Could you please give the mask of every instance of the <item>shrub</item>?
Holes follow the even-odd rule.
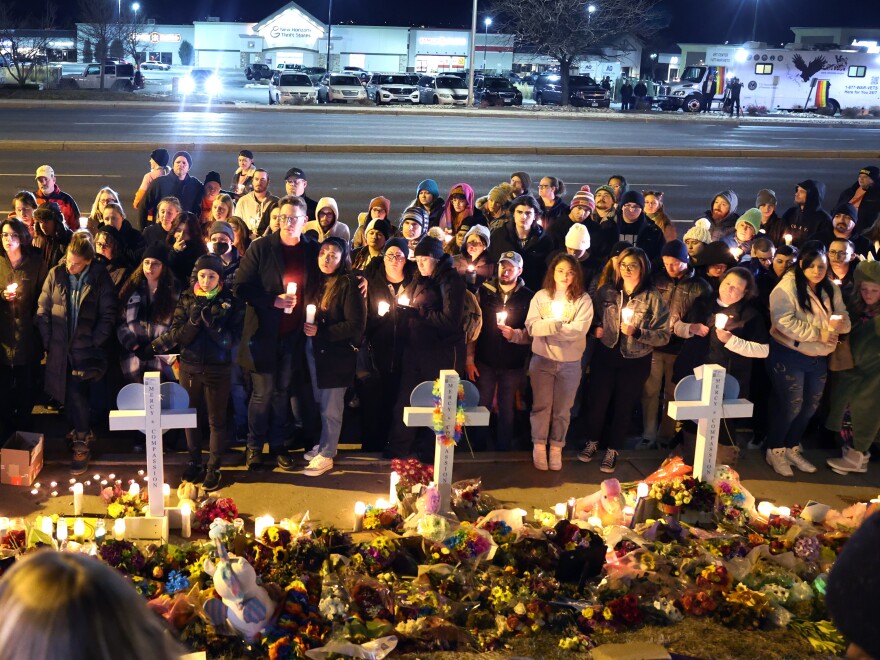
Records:
[[[864,111],[862,108],[854,107],[841,108],[841,115],[846,118],[850,119],[854,119],[863,116]]]
[[[836,109],[832,106],[821,107],[816,109],[816,114],[821,116],[832,117],[836,114]]]
[[[745,109],[746,114],[750,116],[765,116],[768,112],[767,107],[762,105],[756,105],[748,105]]]
[[[880,106],[872,106],[868,111],[871,116],[876,118],[880,118]]]

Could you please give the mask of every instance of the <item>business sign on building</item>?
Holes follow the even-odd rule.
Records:
[[[180,43],[182,40],[181,34],[177,33],[161,33],[157,31],[153,31],[148,33],[137,33],[137,41],[141,41],[153,43],[169,42],[174,43]]]
[[[323,39],[325,35],[323,26],[318,25],[302,13],[294,8],[289,8],[257,31],[264,39],[266,49],[280,48],[316,49],[319,38]]]
[[[735,49],[727,48],[710,48],[707,49],[706,55],[705,64],[709,66],[732,66],[734,63]]]

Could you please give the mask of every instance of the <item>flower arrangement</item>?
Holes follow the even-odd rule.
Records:
[[[456,532],[441,542],[439,546],[435,546],[440,552],[441,557],[445,556],[454,563],[479,559],[488,553],[492,545],[491,538],[481,532],[467,523],[463,523]],[[444,547],[447,552],[443,552]]]
[[[380,536],[368,542],[357,544],[353,547],[352,558],[352,563],[355,567],[362,568],[370,575],[376,575],[386,570],[391,564],[398,550],[397,542],[392,539]]]
[[[655,482],[651,487],[648,497],[655,500],[663,505],[680,507],[691,502],[693,497],[693,490],[696,484],[696,480],[691,477],[677,477],[672,479]]]
[[[391,462],[391,469],[399,475],[398,490],[399,494],[411,492],[413,487],[417,485],[429,485],[433,480],[433,466],[421,462],[417,459],[393,459]]]
[[[231,523],[238,517],[239,513],[234,501],[230,498],[210,496],[201,502],[195,511],[195,515],[199,528],[204,531],[208,530],[215,519],[220,519]]]
[[[398,511],[398,507],[391,507],[386,509],[382,509],[372,505],[368,505],[365,511],[363,524],[363,528],[367,530],[373,530],[382,529],[394,531],[399,530],[403,523],[403,519]]]
[[[461,438],[465,421],[465,414],[463,405],[464,399],[464,387],[462,383],[459,383],[457,395],[457,403],[454,429],[452,438],[448,436],[443,421],[441,382],[438,378],[434,383],[432,390],[434,399],[433,422],[433,427],[438,441],[444,446],[457,445]]]
[[[136,517],[145,516],[148,508],[148,489],[141,489],[137,494],[133,495],[128,491],[123,489],[121,483],[117,482],[113,485],[105,487],[101,492],[101,497],[107,508],[107,513],[109,517],[114,519],[128,517]]]
[[[132,542],[123,540],[121,541],[111,539],[105,541],[98,549],[98,553],[102,560],[111,566],[125,572],[132,573],[138,573],[143,569],[146,563],[145,557],[141,552]]]
[[[742,522],[744,523],[749,521],[749,515],[745,509],[746,498],[741,488],[731,481],[724,479],[716,481],[715,490],[717,497],[717,511],[721,520],[735,523]]]

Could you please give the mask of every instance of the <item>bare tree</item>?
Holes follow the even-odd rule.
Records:
[[[572,67],[589,55],[605,56],[604,49],[615,48],[628,35],[644,38],[657,29],[656,10],[657,0],[496,0],[492,9],[499,15],[500,31],[513,35],[516,47],[555,59],[559,64],[562,84],[561,104],[569,104],[569,74]]]
[[[15,18],[8,6],[0,4],[0,67],[5,67],[10,77],[22,88],[26,86],[29,80],[33,79],[41,57],[45,57],[48,63],[47,51],[54,26],[54,5],[47,4],[46,13],[40,20],[29,16]]]
[[[138,67],[145,59],[144,54],[150,42],[139,39],[146,33],[146,18],[143,12],[133,11],[130,7],[123,11],[120,23],[120,36],[126,56],[130,56]]]
[[[115,40],[125,38],[121,36],[122,24],[116,15],[116,3],[112,0],[79,0],[79,14],[81,21],[79,28],[82,38],[90,41],[94,46],[95,58],[101,65],[99,88],[102,92],[105,88],[104,74],[105,70],[105,61],[108,56],[111,43]]]

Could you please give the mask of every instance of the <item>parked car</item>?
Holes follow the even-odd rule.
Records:
[[[604,107],[608,108],[610,104],[610,92],[604,89],[589,76],[569,75],[569,103],[574,106]],[[537,77],[534,87],[534,98],[536,103],[540,105],[549,104],[561,104],[562,98],[562,79],[559,73],[545,73]]]
[[[269,79],[272,77],[273,71],[266,63],[250,63],[245,69],[245,75],[248,80],[254,80]]]
[[[185,96],[197,94],[205,95],[209,97],[217,96],[222,90],[222,82],[216,71],[209,69],[193,69],[185,76],[180,79],[179,84],[179,93]]]
[[[285,71],[298,71],[302,69],[302,65],[295,63],[278,63],[275,68],[276,70]]]
[[[104,64],[104,89],[116,91],[132,91],[136,88],[134,82],[135,68],[130,64]],[[92,63],[85,66],[81,73],[67,76],[62,76],[59,82],[59,87],[63,89],[100,89],[101,69],[102,65],[98,63]]]
[[[499,76],[487,76],[478,78],[474,81],[474,100],[476,106],[485,103],[493,106],[498,105],[522,105],[523,98],[521,93],[507,78]]]
[[[322,67],[307,67],[302,69],[302,73],[308,75],[313,84],[316,85],[320,82],[322,78],[327,72],[326,68]]]
[[[390,103],[410,103],[415,104],[419,103],[419,92],[417,88],[404,73],[373,73],[367,85],[367,95],[378,105]]]
[[[418,82],[419,101],[424,104],[467,105],[467,83],[461,77],[445,74],[435,76],[422,76]]]
[[[354,102],[367,99],[367,93],[364,87],[358,78],[351,74],[325,74],[318,88],[318,103],[337,102],[342,103]]]
[[[317,100],[317,90],[308,75],[304,73],[291,73],[276,71],[271,78],[269,88],[269,105],[296,102],[314,104]]]
[[[142,71],[151,70],[167,71],[170,70],[171,66],[165,63],[153,61],[147,61],[140,64],[140,68]]]

